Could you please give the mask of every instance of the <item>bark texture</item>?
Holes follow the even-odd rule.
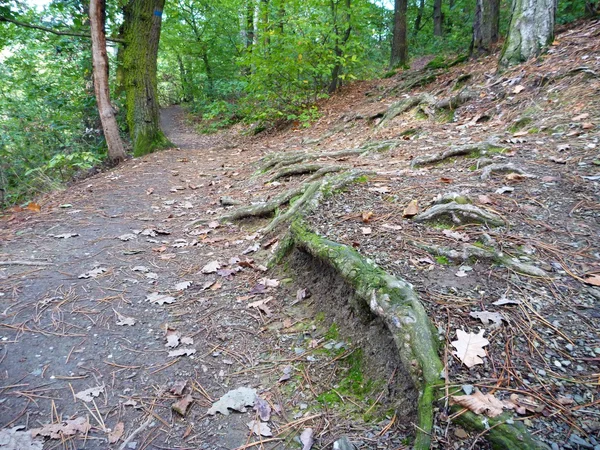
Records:
[[[407,0],[395,0],[394,17],[392,44],[390,63],[390,67],[393,68],[406,65],[408,61],[407,32]]]
[[[442,0],[434,0],[433,21],[434,19],[434,36],[442,36],[443,32],[442,23],[443,23],[442,4]]]
[[[124,15],[124,37],[126,42],[123,56],[124,60],[123,64],[125,80],[128,125],[133,144],[134,156],[140,156],[151,152],[160,147],[165,147],[169,143],[159,127],[159,108],[157,94],[157,57],[160,34],[164,0],[130,0],[123,9]]]
[[[90,26],[92,45],[93,75],[94,81],[94,88],[98,106],[100,119],[108,149],[108,157],[113,162],[120,162],[124,160],[126,155],[119,133],[119,129],[110,100],[108,76],[109,72],[108,60],[106,48],[105,27],[105,0],[91,0],[89,8]]]
[[[491,50],[492,45],[498,41],[499,15],[499,0],[477,0],[473,25],[473,38],[471,48],[472,53],[478,54],[487,53]]]
[[[555,21],[555,5],[554,0],[514,0],[509,31],[499,62],[501,67],[506,67],[520,63],[532,57],[539,56],[552,41]]]

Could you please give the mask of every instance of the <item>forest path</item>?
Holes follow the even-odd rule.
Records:
[[[1,323],[0,428],[22,426],[28,429],[43,428],[38,432],[46,438],[44,448],[116,449],[142,424],[143,428],[126,448],[174,448],[233,449],[255,440],[247,425],[256,413],[206,416],[209,405],[229,390],[241,387],[253,388],[279,412],[269,422],[274,434],[282,432],[273,442],[280,443],[298,436],[305,422],[301,420],[304,394],[277,381],[292,363],[307,357],[297,350],[308,337],[324,332],[315,326],[279,336],[283,324],[300,323],[307,315],[301,309],[299,319],[280,313],[284,297],[292,295],[286,287],[267,277],[262,266],[270,251],[263,249],[250,229],[211,223],[203,229],[189,229],[185,226],[193,217],[206,217],[219,207],[219,192],[246,192],[252,169],[247,162],[260,157],[261,151],[235,147],[231,134],[197,135],[185,123],[180,108],[165,109],[162,122],[170,139],[179,147],[125,162],[117,168],[82,181],[41,201],[41,212],[17,214],[5,223],[0,261],[13,264],[0,266],[2,316]],[[171,409],[172,404],[190,394],[194,400],[184,417]],[[118,442],[108,445],[111,429],[123,434]],[[248,306],[255,301],[269,302],[269,308]],[[82,425],[64,421],[81,417]],[[334,366],[322,366],[327,374]],[[299,337],[296,346],[287,344]],[[323,413],[314,420],[326,420]]]

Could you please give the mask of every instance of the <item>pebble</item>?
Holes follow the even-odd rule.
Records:
[[[570,343],[565,346],[565,347],[569,352],[573,352],[574,348],[574,346]]]

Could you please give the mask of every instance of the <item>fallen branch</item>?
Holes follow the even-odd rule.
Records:
[[[131,441],[140,433],[150,426],[152,422],[152,418],[150,417],[128,436],[123,442],[119,448],[119,450],[124,450]]]
[[[419,214],[412,219],[417,222],[423,222],[448,217],[456,224],[473,223],[482,223],[487,225],[496,227],[505,225],[505,221],[500,216],[470,204],[461,204],[454,201],[447,203],[437,204],[420,214]]]
[[[16,265],[35,266],[49,266],[54,264],[52,263],[38,261],[16,260],[13,261],[0,261],[0,266]]]

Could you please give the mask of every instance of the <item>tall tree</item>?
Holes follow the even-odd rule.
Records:
[[[127,120],[133,146],[134,156],[143,155],[170,144],[159,127],[159,107],[157,93],[157,58],[161,27],[162,15],[165,0],[129,0],[123,9],[124,18],[123,31],[125,46],[123,53],[123,63],[127,110]]]
[[[476,0],[476,6],[473,25],[473,34],[471,46],[471,52],[477,54],[489,52],[492,45],[498,41],[499,18],[500,0]]]
[[[329,85],[328,92],[331,93],[335,92],[341,84],[340,78],[342,67],[343,47],[348,41],[350,37],[352,29],[350,19],[351,0],[344,0],[342,16],[341,21],[338,16],[339,2],[337,1],[331,0],[331,10],[334,26],[334,52],[336,60],[331,73],[331,81]]]
[[[94,82],[94,88],[98,106],[99,114],[108,150],[108,156],[111,161],[116,162],[124,161],[126,154],[119,133],[119,129],[110,99],[108,76],[109,72],[108,60],[106,48],[105,23],[105,0],[91,0],[89,7],[90,28],[92,44],[93,76]]]
[[[443,21],[442,4],[442,0],[434,0],[433,12],[434,32],[434,36],[442,36],[443,32],[442,25]]]
[[[499,63],[502,68],[520,63],[532,57],[540,55],[553,40],[555,19],[555,0],[514,0],[508,35],[501,54]]]
[[[393,68],[406,65],[408,61],[407,30],[407,10],[408,4],[407,0],[395,0],[393,23],[392,45],[391,50],[390,67]]]

